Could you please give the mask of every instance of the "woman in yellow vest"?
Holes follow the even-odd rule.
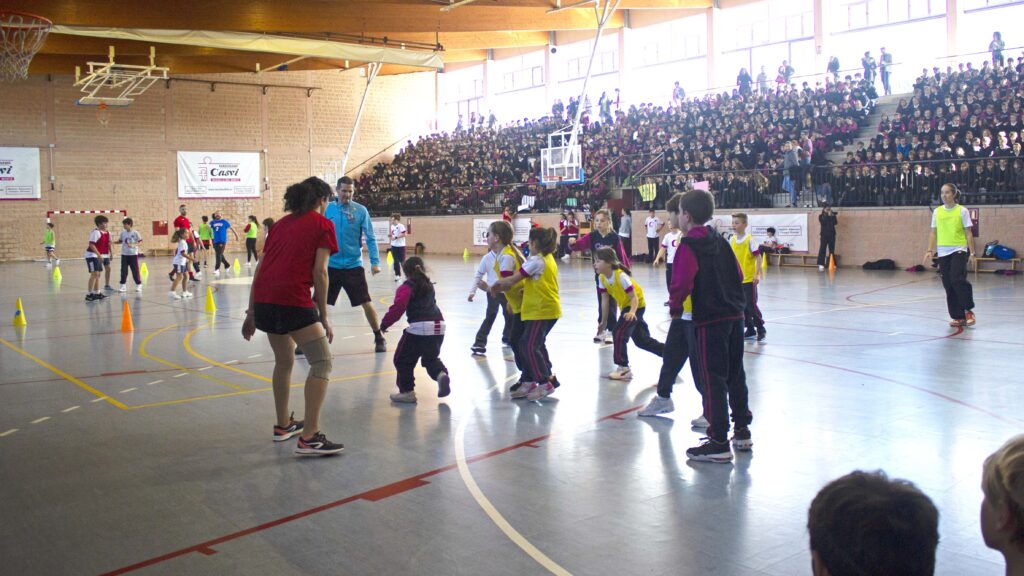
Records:
[[[960,197],[960,190],[953,184],[947,183],[941,187],[941,198],[944,204],[933,211],[929,241],[929,249],[925,254],[924,260],[927,267],[933,257],[937,258],[939,269],[946,295],[948,312],[951,317],[950,326],[954,327],[973,326],[976,321],[973,311],[974,306],[972,285],[967,281],[967,271],[976,256],[974,236],[968,231],[973,227],[968,209],[958,204]]]
[[[558,233],[552,228],[533,228],[529,234],[530,256],[514,274],[498,280],[491,289],[495,293],[513,289],[521,282],[523,289],[521,314],[522,322],[522,334],[517,343],[523,360],[522,385],[510,393],[513,399],[525,398],[531,401],[539,400],[551,394],[560,384],[551,371],[551,364],[546,345],[546,337],[561,315],[557,266],[553,255],[557,249]]]
[[[618,367],[607,376],[615,380],[630,380],[632,375],[628,360],[627,345],[630,339],[640,348],[661,357],[664,351],[664,344],[651,337],[649,329],[643,318],[646,306],[642,288],[630,277],[629,270],[619,262],[617,255],[612,248],[599,248],[595,253],[594,267],[599,279],[602,302],[602,318],[608,318],[606,313],[611,300],[615,301],[622,314],[613,333],[613,360]],[[598,330],[603,330],[603,324]]]
[[[247,224],[244,229],[246,240],[247,259],[246,266],[251,268],[253,259],[258,265],[259,255],[257,251],[257,245],[259,229],[259,224],[255,215],[249,215]]]

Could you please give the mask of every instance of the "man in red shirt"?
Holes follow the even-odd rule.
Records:
[[[179,206],[179,216],[174,219],[173,223],[174,229],[184,229],[186,232],[185,239],[187,243],[189,255],[197,251],[195,234],[191,226],[190,220],[187,217],[187,207],[183,204]],[[193,259],[194,273],[190,271],[190,280],[195,281],[196,277],[201,275],[199,267],[199,258]],[[169,276],[173,279],[173,271]]]

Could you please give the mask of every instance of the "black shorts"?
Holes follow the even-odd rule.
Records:
[[[103,271],[103,265],[102,261],[98,258],[85,258],[85,259],[89,273],[97,273]]]
[[[104,255],[102,261],[104,270],[105,269],[110,269],[111,265],[111,260],[109,256],[110,255]]]
[[[307,308],[265,303],[254,303],[254,315],[255,325],[257,329],[266,333],[282,335],[304,328],[320,321],[316,307]]]
[[[327,303],[334,306],[342,289],[346,292],[352,307],[360,306],[371,301],[364,269],[360,267],[347,269],[340,269],[328,267],[329,281],[329,288],[327,298]]]

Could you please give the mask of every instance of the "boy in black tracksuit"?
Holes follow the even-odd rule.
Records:
[[[744,343],[744,312],[745,302],[739,265],[729,243],[713,229],[702,224],[711,219],[714,209],[714,198],[705,191],[693,190],[677,194],[669,200],[667,207],[672,220],[678,220],[678,226],[683,233],[673,266],[673,295],[680,304],[688,294],[692,296],[693,318],[695,328],[693,356],[703,389],[704,415],[708,422],[707,441],[699,446],[687,450],[687,457],[697,461],[728,462],[733,458],[728,435],[729,428],[728,415],[731,410],[735,428],[732,443],[737,450],[746,450],[752,447],[749,425],[752,419],[748,404],[748,393],[743,365]],[[669,308],[674,318],[682,311]]]

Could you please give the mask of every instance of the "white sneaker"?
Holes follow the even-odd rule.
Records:
[[[58,259],[55,261],[55,265],[58,266],[60,265],[60,259]]]
[[[695,428],[709,428],[709,423],[703,415],[699,417],[691,420],[691,426]]]
[[[632,376],[631,369],[627,366],[622,366],[624,367],[619,367],[608,375],[609,378],[615,380],[631,380]]]
[[[397,283],[401,281],[401,277],[399,276],[395,276],[394,279],[395,282]]]
[[[171,291],[170,290],[169,295],[171,298],[180,300],[182,297],[177,293],[173,291]]]
[[[46,263],[46,268],[50,269],[52,268],[52,264],[49,262]]]
[[[199,271],[194,273],[194,277],[198,279],[202,277],[202,271]]]
[[[818,265],[818,270],[820,271],[824,271],[825,269],[826,268],[822,265]]]
[[[247,268],[251,268],[251,262],[247,262],[246,265]]]
[[[214,272],[214,276],[217,277],[221,276],[220,275],[220,271],[219,270],[215,270]]]
[[[143,286],[141,284],[136,286],[136,293],[140,293],[141,294],[143,290]]]
[[[397,403],[416,403],[417,401],[416,396],[414,391],[405,392],[393,393],[389,395],[390,401]]]
[[[548,396],[554,392],[554,387],[552,383],[546,381],[546,383],[534,386],[532,390],[528,393],[526,397],[528,401],[538,401]]]
[[[568,254],[566,254],[562,256],[561,260],[567,262],[570,260],[570,255]]]
[[[119,292],[123,293],[127,291],[126,286],[125,284],[120,284],[118,291]]]
[[[194,297],[193,293],[187,291],[182,293],[182,297],[187,299],[192,298]]]
[[[643,417],[647,417],[674,412],[674,404],[672,398],[663,398],[655,394],[647,406],[638,412],[638,416]]]
[[[513,399],[520,399],[527,398],[532,391],[538,387],[538,384],[534,382],[524,382],[515,390],[510,392],[510,397]]]
[[[612,332],[606,330],[603,336],[604,342],[606,344],[610,344],[614,343],[614,338]]]

